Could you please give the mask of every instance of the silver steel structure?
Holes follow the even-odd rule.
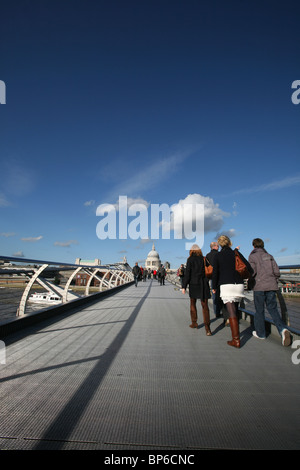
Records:
[[[0,284],[9,285],[22,281],[26,284],[18,308],[16,312],[16,316],[24,316],[26,313],[26,308],[30,293],[34,285],[39,284],[47,291],[59,297],[63,304],[82,296],[87,296],[91,295],[91,288],[93,281],[97,281],[97,288],[99,292],[113,288],[133,281],[132,268],[126,263],[109,264],[101,266],[82,265],[40,260],[1,256],[0,254],[0,259],[3,263],[0,267]],[[80,295],[71,292],[71,286],[73,287],[77,276],[80,276],[80,272],[86,274],[85,279],[84,293]],[[64,285],[60,286],[54,283],[52,277],[56,274],[63,273],[64,279]]]

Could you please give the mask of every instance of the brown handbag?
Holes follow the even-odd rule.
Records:
[[[206,264],[206,260],[205,256],[204,259],[205,275],[206,278],[211,279],[212,277],[213,270],[213,266],[209,263],[209,261],[207,261],[208,263],[208,267]]]
[[[242,279],[249,279],[251,276],[246,265],[242,259],[241,258],[237,249],[234,250],[235,254],[235,270],[238,272]]]

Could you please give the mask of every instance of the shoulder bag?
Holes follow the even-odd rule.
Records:
[[[212,278],[213,268],[213,267],[205,257],[204,258],[205,275],[206,278],[210,279]],[[206,263],[207,260],[208,266]]]
[[[237,249],[234,250],[235,254],[235,270],[238,272],[242,279],[249,279],[251,276],[246,265],[240,256],[240,255]]]

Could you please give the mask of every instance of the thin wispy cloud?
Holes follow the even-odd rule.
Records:
[[[39,236],[37,237],[31,237],[21,238],[22,241],[27,242],[33,242],[33,243],[41,240],[42,238],[43,240],[43,236]]]
[[[11,205],[11,204],[3,193],[0,193],[0,207],[7,207]]]
[[[129,198],[126,197],[120,198],[117,202],[113,204],[107,203],[102,204],[97,207],[96,214],[98,215],[102,215],[106,212],[107,213],[117,211],[117,213],[120,209],[124,209],[128,210],[131,206],[136,205],[141,205],[144,207],[148,208],[150,204],[145,200],[141,198]]]
[[[95,200],[89,200],[85,202],[84,205],[84,206],[88,207],[89,206],[93,206],[95,204]]]
[[[190,154],[190,152],[180,152],[165,158],[159,159],[152,163],[137,171],[131,176],[115,186],[113,190],[107,197],[108,202],[115,199],[118,195],[139,196],[145,191],[153,187],[157,187],[178,170],[181,163],[183,163]]]
[[[291,187],[300,184],[300,175],[295,175],[297,176],[287,177],[270,183],[266,183],[258,186],[255,186],[251,188],[245,188],[231,193],[231,195],[249,194],[254,193],[272,191],[279,190],[281,189]]]
[[[3,176],[3,186],[5,194],[9,194],[13,196],[23,196],[33,191],[35,187],[36,179],[35,175],[33,170],[18,161],[14,158],[10,158],[9,160],[4,163],[1,169]]]
[[[18,251],[14,253],[13,254],[12,256],[21,258],[22,257],[24,258],[25,256],[23,252],[24,251]]]
[[[69,240],[64,242],[56,241],[54,244],[54,246],[66,247],[70,247],[72,245],[77,245],[78,243],[78,241],[76,240]]]
[[[16,233],[12,232],[2,232],[1,234],[0,232],[0,236],[6,237],[7,238],[12,237],[16,235]]]
[[[17,161],[13,158],[10,158],[5,161],[1,162],[0,169],[1,178],[0,185],[0,208],[10,207],[14,205],[13,199],[25,196],[33,191],[35,187],[35,179],[34,172],[27,167]]]
[[[219,240],[218,239],[221,235],[225,235],[231,239],[232,238],[236,236],[237,234],[235,229],[228,229],[230,230],[225,230],[217,233],[215,237],[215,240]]]

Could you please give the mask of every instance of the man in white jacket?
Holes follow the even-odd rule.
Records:
[[[254,248],[249,256],[249,262],[254,271],[255,285],[253,289],[255,309],[256,309],[254,320],[255,331],[253,331],[253,335],[257,338],[261,339],[265,339],[265,318],[264,311],[265,305],[275,324],[282,339],[282,344],[288,347],[291,343],[291,334],[282,320],[277,307],[276,292],[278,289],[278,280],[280,276],[280,271],[278,266],[272,255],[269,254],[264,248],[264,241],[256,237],[252,243]]]

